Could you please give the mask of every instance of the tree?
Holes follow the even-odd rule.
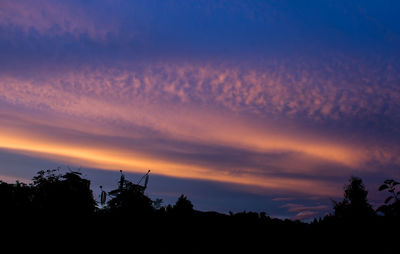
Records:
[[[41,171],[33,178],[33,183],[32,187],[34,193],[32,202],[37,212],[57,216],[61,215],[74,216],[88,215],[94,212],[96,202],[95,202],[90,185],[90,181],[81,177],[81,173],[72,171],[62,175],[59,172],[59,168],[51,170]]]
[[[159,198],[155,199],[153,202],[152,200],[153,206],[155,209],[160,209],[162,207],[163,199]]]
[[[90,181],[81,177],[81,173],[72,171],[61,176],[62,180],[63,187],[65,191],[65,195],[64,200],[69,206],[69,211],[76,213],[80,213],[83,215],[92,213],[94,210],[96,205],[96,201],[94,199],[92,191],[90,188]]]
[[[193,212],[194,211],[192,202],[185,196],[182,194],[178,199],[174,206],[172,207],[172,211],[176,214],[182,216],[187,216],[192,214]]]
[[[339,202],[334,202],[334,207],[335,217],[339,218],[360,219],[371,217],[375,214],[370,204],[368,203],[367,198],[368,192],[365,187],[363,183],[361,178],[355,177],[354,176],[349,179],[349,184],[345,185],[344,197],[343,201]]]

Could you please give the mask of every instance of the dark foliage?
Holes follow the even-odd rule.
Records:
[[[50,215],[87,216],[94,212],[96,203],[93,197],[92,191],[90,188],[90,181],[85,179],[81,178],[81,173],[72,171],[62,175],[58,174],[58,169],[55,170],[39,171],[37,175],[33,178],[32,193],[32,205],[36,212],[44,213]]]
[[[175,215],[185,217],[193,215],[193,213],[194,211],[192,202],[185,196],[182,194],[178,199],[176,202],[176,204],[172,207],[171,212]]]
[[[378,208],[378,211],[383,213],[385,216],[393,218],[399,218],[400,216],[400,191],[398,191],[398,187],[400,183],[396,181],[393,179],[387,179],[389,180],[385,180],[383,184],[379,187],[379,191],[386,191],[390,194],[389,195],[385,200],[383,205]]]
[[[108,202],[108,207],[105,208],[111,215],[126,216],[132,217],[139,216],[147,216],[151,215],[153,211],[152,200],[145,195],[143,187],[140,185],[134,184],[126,179],[122,173],[118,184],[118,188],[109,192],[109,196],[113,197]]]
[[[23,183],[17,182],[14,184],[8,184],[4,182],[0,181],[0,193],[1,211],[0,209],[2,215],[14,215],[23,211],[32,211],[32,203],[33,195],[31,187]]]
[[[392,198],[386,200],[384,216],[377,216],[366,198],[368,193],[360,178],[352,177],[344,190],[344,200],[334,203],[334,213],[323,218],[317,218],[311,223],[272,218],[265,213],[246,212],[223,214],[215,212],[203,212],[195,210],[191,201],[182,194],[173,206],[162,206],[161,198],[153,201],[145,195],[145,188],[126,179],[122,173],[116,189],[109,192],[107,205],[97,207],[90,188],[90,181],[83,178],[79,172],[69,172],[61,175],[58,169],[38,172],[30,185],[17,182],[13,184],[0,182],[0,211],[3,219],[2,228],[9,238],[25,240],[34,239],[31,247],[40,246],[54,251],[50,246],[54,245],[57,250],[61,248],[87,246],[91,251],[108,249],[113,252],[121,251],[155,253],[249,253],[306,251],[311,252],[352,252],[356,253],[376,251],[392,253],[398,251],[396,235],[386,233],[399,226],[397,181],[387,180],[379,190],[387,190]]]

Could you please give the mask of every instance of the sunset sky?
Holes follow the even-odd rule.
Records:
[[[317,0],[313,1],[157,0],[136,1],[120,0],[0,0],[0,179],[11,182],[17,179],[27,182],[39,170],[60,167],[64,170],[81,168],[82,174],[91,180],[96,196],[100,184],[108,191],[115,187],[121,168],[133,182],[151,169],[148,193],[152,198],[164,198],[164,204],[173,203],[181,193],[186,194],[198,210],[235,211],[265,211],[273,217],[305,220],[331,212],[331,199],[339,200],[343,194],[343,186],[352,175],[362,177],[370,193],[369,200],[375,206],[381,204],[384,198],[376,189],[387,178],[400,178],[400,3],[396,1]]]

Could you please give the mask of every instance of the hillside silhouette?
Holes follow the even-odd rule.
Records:
[[[114,190],[107,192],[102,190],[100,202],[96,202],[90,187],[91,181],[83,178],[80,172],[71,171],[63,174],[56,170],[38,171],[31,184],[17,182],[13,184],[0,181],[0,213],[2,221],[2,231],[7,236],[2,239],[34,239],[35,246],[64,246],[68,247],[84,245],[92,250],[108,248],[114,252],[128,250],[134,253],[256,253],[300,251],[315,252],[350,252],[355,253],[375,251],[393,253],[398,252],[398,237],[394,231],[400,227],[400,193],[397,188],[400,183],[392,179],[386,180],[378,190],[387,192],[388,196],[376,212],[368,202],[368,193],[361,178],[351,177],[345,186],[343,200],[332,204],[333,212],[323,218],[316,218],[310,223],[272,218],[265,213],[247,212],[224,214],[213,212],[203,212],[195,210],[189,198],[182,194],[173,205],[162,206],[162,199],[151,200],[145,193],[148,175],[143,186],[128,181],[122,172]]]

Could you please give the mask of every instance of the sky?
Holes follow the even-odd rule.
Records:
[[[0,0],[0,178],[6,181],[28,181],[40,170],[60,167],[64,171],[80,169],[91,182],[96,196],[100,184],[108,191],[115,187],[121,170],[134,182],[151,169],[151,175],[147,193],[153,198],[163,198],[165,204],[174,203],[180,194],[186,194],[198,210],[219,212],[262,211],[273,217],[306,220],[332,212],[332,201],[343,197],[343,186],[352,175],[362,177],[369,192],[369,200],[375,207],[382,203],[384,196],[376,189],[387,178],[400,179],[400,48],[400,3],[396,1],[327,1],[292,1],[156,0],[138,1],[116,0],[36,0]]]

